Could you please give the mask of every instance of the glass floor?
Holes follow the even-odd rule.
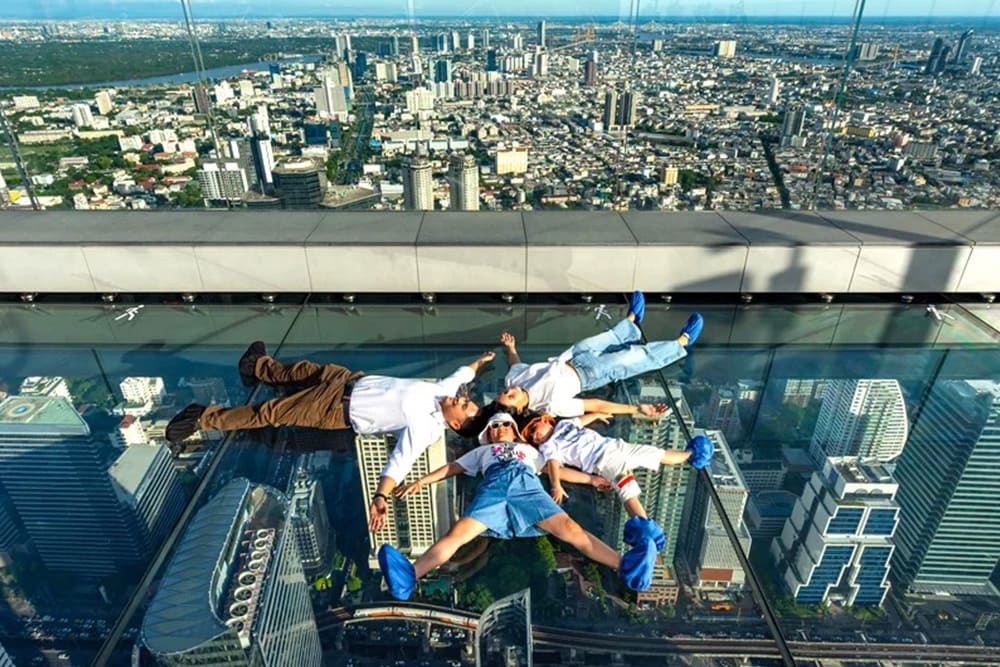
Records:
[[[957,656],[969,664],[1000,663],[1000,528],[997,466],[1000,462],[1000,308],[953,304],[683,306],[649,303],[642,331],[649,340],[672,339],[695,309],[705,316],[704,334],[679,364],[593,392],[595,397],[624,402],[672,401],[676,409],[660,421],[619,417],[600,429],[629,441],[683,449],[688,433],[709,435],[718,449],[711,468],[699,475],[686,465],[636,473],[646,511],[663,526],[667,538],[651,589],[639,595],[556,539],[475,540],[423,583],[408,605],[395,602],[383,588],[366,523],[367,466],[357,456],[365,445],[349,433],[291,428],[213,435],[171,457],[162,433],[167,420],[191,401],[237,405],[271,398],[273,389],[244,387],[236,363],[250,341],[261,340],[278,360],[332,362],[370,373],[416,378],[442,377],[490,348],[499,356],[469,388],[471,398],[484,403],[500,390],[507,367],[498,343],[501,332],[513,332],[525,362],[544,360],[626,315],[623,302],[558,305],[495,304],[312,304],[250,305],[0,305],[0,547],[2,558],[1,642],[17,664],[155,664],[155,657],[203,640],[230,658],[290,641],[317,647],[325,665],[427,665],[508,664],[560,664],[682,665],[932,664]],[[476,488],[471,477],[444,482],[424,512],[395,503],[390,539],[415,556],[458,517]],[[593,533],[620,550],[623,510],[614,494],[568,484],[567,512]],[[267,530],[284,547],[269,552],[280,566],[250,593],[259,606],[246,610],[239,587]],[[495,601],[530,589],[531,643],[518,597],[492,616],[479,617]],[[474,444],[450,434],[438,455],[449,461]],[[264,532],[228,535],[233,526]]]

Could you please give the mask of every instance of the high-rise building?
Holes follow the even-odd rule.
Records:
[[[798,500],[796,495],[787,491],[771,490],[752,493],[748,501],[745,516],[746,526],[752,538],[755,542],[763,543],[769,546],[772,540],[780,534],[786,522],[789,518]]]
[[[82,103],[72,105],[72,116],[74,123],[77,128],[92,127],[94,122],[92,111],[89,105],[90,104]]]
[[[934,383],[894,472],[901,486],[898,498],[901,509],[896,553],[893,559],[894,578],[903,588],[918,592],[942,592],[971,595],[998,595],[997,588],[990,578],[1000,555],[1000,525],[995,508],[1000,485],[996,472],[996,463],[1000,458],[1000,383],[992,381],[946,381]]]
[[[621,93],[615,90],[609,90],[605,96],[605,104],[602,119],[605,131],[630,127],[635,123],[639,98],[639,93],[627,88]]]
[[[782,137],[802,136],[805,125],[805,110],[801,108],[789,108],[785,114],[782,129]]]
[[[390,43],[390,54],[395,57],[398,57],[400,54],[400,50],[399,35],[392,35]]]
[[[451,157],[449,165],[449,177],[451,206],[452,210],[479,211],[479,169],[475,158],[470,155],[456,154]]]
[[[95,96],[95,103],[98,109],[99,114],[106,115],[112,111],[114,107],[113,98],[111,91],[100,91]]]
[[[664,166],[662,169],[662,183],[665,185],[672,185],[677,183],[679,178],[679,168],[672,166]]]
[[[483,29],[481,32],[481,40],[482,48],[486,49],[490,49],[490,33],[489,29]]]
[[[206,203],[215,202],[234,202],[242,200],[244,196],[250,189],[249,181],[245,170],[236,160],[203,160],[197,172],[197,177]]]
[[[895,499],[899,485],[883,464],[873,459],[867,460],[850,457],[826,458],[822,470],[813,473],[781,533],[771,544],[771,555],[777,567],[779,579],[798,604],[818,604],[831,600],[845,605],[881,605],[889,588],[888,580],[899,508]]]
[[[738,394],[734,389],[725,387],[715,387],[710,398],[704,422],[708,428],[721,430],[729,441],[736,442],[742,435],[743,428],[740,415]]]
[[[235,98],[235,92],[227,80],[223,80],[215,86],[213,90],[216,104],[221,104]]]
[[[537,37],[539,46],[546,49],[546,21],[543,20],[538,22],[537,29]]]
[[[151,553],[159,546],[182,512],[185,501],[185,494],[179,482],[169,449],[162,445],[136,444],[126,448],[109,469],[109,473],[120,502],[136,514],[139,533],[147,552]]]
[[[435,65],[435,76],[434,81],[437,83],[447,83],[452,81],[452,61],[445,59],[439,59]]]
[[[768,103],[771,105],[776,105],[780,98],[781,82],[777,77],[772,77],[768,95]]]
[[[475,37],[474,33],[470,30],[467,35],[466,46],[467,50],[471,51],[475,49]]]
[[[880,51],[880,45],[875,42],[866,42],[857,45],[853,54],[853,58],[862,61],[872,61],[878,58]]]
[[[207,89],[204,84],[198,82],[193,85],[192,90],[192,96],[194,101],[196,113],[205,114],[209,113],[210,107],[210,100]]]
[[[33,376],[24,378],[19,389],[20,396],[37,396],[62,397],[72,401],[73,398],[70,392],[69,387],[64,378],[60,376]]]
[[[330,529],[328,515],[322,488],[318,481],[312,477],[307,467],[300,465],[292,479],[290,487],[290,523],[296,539],[303,569],[307,576],[324,575],[330,568]]]
[[[250,143],[255,174],[262,193],[269,193],[273,191],[274,187],[274,178],[273,171],[275,167],[275,159],[273,153],[273,149],[269,138],[254,137]]]
[[[435,97],[432,91],[426,88],[421,87],[407,92],[405,95],[405,108],[408,113],[416,113],[423,111],[433,110]]]
[[[420,157],[414,157],[407,161],[403,167],[404,207],[408,210],[434,210],[432,164],[427,160]]]
[[[0,481],[29,538],[47,568],[87,579],[98,579],[143,563],[149,552],[139,530],[136,513],[121,503],[108,473],[104,448],[111,447],[92,437],[91,430],[66,398],[46,396],[11,396],[0,402]]]
[[[856,380],[839,379],[829,381],[827,386],[810,445],[810,453],[817,464],[827,457],[854,456],[890,461],[900,455],[907,440],[909,427],[902,391],[898,381],[885,379],[866,379]]]
[[[633,474],[642,491],[641,501],[648,516],[656,521],[664,530],[666,542],[654,569],[653,585],[649,590],[638,594],[636,603],[642,606],[655,603],[676,601],[678,588],[674,572],[674,563],[684,515],[684,509],[690,481],[690,469],[685,466],[663,466],[658,470],[636,469]],[[635,418],[628,422],[622,419],[621,434],[628,442],[659,447],[663,449],[685,449],[687,445],[676,414],[671,413],[655,419]],[[624,549],[623,528],[629,517],[618,497],[611,495],[606,501],[606,541],[620,550]],[[642,383],[637,401],[644,403],[663,403],[666,398],[664,390],[658,383]],[[670,390],[676,402],[680,416],[691,430],[694,426],[694,418],[679,386],[671,384]]]
[[[195,515],[171,558],[143,620],[140,639],[159,664],[175,667],[186,665],[297,665],[319,667],[322,663],[322,651],[294,532],[288,529],[289,501],[274,489],[239,478],[229,482]]]
[[[721,58],[730,58],[735,55],[737,43],[735,40],[723,40],[716,43],[715,50],[714,52],[716,57]]]
[[[13,662],[9,655],[4,648],[0,645],[0,667],[15,667]]]
[[[253,160],[253,155],[251,147],[251,141],[246,139],[230,139],[224,146],[224,155],[228,158],[236,161],[246,174],[250,189],[255,190],[259,190],[259,181]]]
[[[419,42],[419,38],[415,35],[411,35],[409,39],[410,39],[410,49],[411,55],[418,55],[420,51]]]
[[[983,63],[983,58],[978,56],[973,59],[972,65],[970,66],[969,73],[972,76],[979,76],[981,72],[981,68]]]
[[[348,112],[347,93],[345,89],[345,84],[338,69],[327,69],[320,76],[320,86],[313,89],[317,112],[322,119],[344,119]]]
[[[326,173],[313,160],[303,159],[278,164],[273,171],[275,193],[281,201],[282,207],[287,209],[308,208],[316,208],[322,201],[326,193],[327,184]]]
[[[412,558],[418,557],[447,532],[452,522],[452,503],[449,496],[448,485],[437,484],[424,486],[416,496],[407,499],[406,503],[393,503],[383,528],[370,536],[369,566],[377,567],[377,548],[384,543],[393,544]],[[355,440],[365,506],[368,507],[377,488],[382,471],[395,445],[395,437],[388,435],[357,435]],[[446,464],[448,459],[443,436],[422,453],[406,476],[405,481],[410,482]]]
[[[662,51],[664,43],[662,39],[654,39],[651,45],[651,49],[653,53],[658,53]]]
[[[165,386],[162,377],[147,377],[131,376],[123,379],[118,385],[125,403],[133,405],[158,405],[163,399],[165,395]]]
[[[959,40],[955,53],[953,62],[959,65],[963,63],[967,54],[970,41],[975,31],[971,29],[962,33]]]
[[[495,158],[495,168],[494,170],[497,175],[526,173],[528,169],[528,149],[513,147],[508,149],[498,149]]]
[[[940,54],[944,48],[945,43],[943,38],[937,37],[934,42],[929,56],[924,68],[924,74],[929,75],[934,73]]]
[[[723,523],[710,498],[707,486],[699,480],[690,485],[689,493],[690,501],[686,511],[683,546],[680,550],[693,585],[703,588],[740,589],[745,583],[745,573],[732,547]],[[722,432],[717,430],[703,431],[716,444],[716,453],[709,468],[709,473],[716,491],[723,505],[727,518],[734,529],[745,554],[750,554],[751,537],[743,521],[743,516],[749,495],[749,491]]]
[[[449,36],[447,33],[443,33],[436,36],[435,41],[435,50],[439,53],[445,53],[449,51]]]
[[[593,60],[587,59],[584,64],[584,86],[589,87],[595,86],[597,82],[597,65]]]
[[[499,71],[498,61],[497,56],[497,49],[487,49],[486,66],[486,72],[495,72]]]
[[[523,42],[523,37],[520,33],[515,33],[512,37],[512,49],[515,51],[520,51],[524,49]]]
[[[238,83],[239,98],[248,100],[255,97],[257,93],[252,81],[247,79],[241,79]]]
[[[485,609],[479,619],[475,634],[476,667],[533,667],[533,639],[531,623],[531,592],[528,588],[498,600]]]
[[[457,52],[461,50],[462,43],[460,31],[452,31],[450,37],[450,47],[452,51]]]
[[[606,91],[604,109],[602,119],[605,131],[610,131],[613,127],[617,125],[618,93],[614,90]]]
[[[939,54],[934,64],[933,74],[940,74],[944,72],[948,63],[948,57],[951,51],[951,46],[945,45]]]
[[[785,381],[781,403],[788,404],[797,405],[804,408],[808,406],[812,401],[822,399],[825,395],[826,389],[829,381],[825,379],[789,379]]]

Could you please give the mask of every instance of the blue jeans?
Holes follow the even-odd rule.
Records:
[[[686,349],[676,341],[654,341],[645,345],[637,344],[641,336],[639,328],[630,320],[625,319],[607,331],[580,341],[571,348],[571,363],[580,377],[583,392],[588,391],[670,365],[686,356]]]

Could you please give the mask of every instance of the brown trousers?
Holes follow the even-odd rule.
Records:
[[[254,405],[226,408],[218,406],[209,406],[202,415],[200,421],[201,428],[225,431],[262,428],[266,426],[299,426],[323,429],[346,429],[351,427],[344,409],[344,389],[347,382],[364,374],[333,364],[320,365],[309,361],[302,361],[289,365],[283,364],[266,355],[257,360],[255,375],[262,382],[274,385],[294,384],[305,388],[293,394]]]

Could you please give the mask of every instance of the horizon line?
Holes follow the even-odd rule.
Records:
[[[202,14],[203,20],[244,20],[367,19],[419,21],[436,21],[443,20],[476,22],[491,21],[544,20],[557,19],[563,21],[591,22],[600,21],[632,23],[632,18],[619,15],[600,15],[588,16],[575,14],[521,15],[497,16],[487,15],[477,16],[449,15],[445,14],[414,16],[403,14],[327,14],[305,13],[298,15],[251,14]],[[721,14],[665,14],[648,16],[640,15],[634,19],[635,23],[683,20],[710,19],[722,21],[762,21],[771,19],[839,22],[851,20],[851,15],[793,14],[749,15]],[[57,16],[44,17],[0,14],[0,21],[31,21],[88,20],[118,22],[141,20],[179,20],[180,16],[168,15],[153,15],[126,17],[116,15],[80,14],[61,13]],[[862,23],[875,24],[887,21],[911,20],[916,23],[969,20],[984,22],[1000,22],[1000,16],[953,15],[923,16],[901,14],[867,18]]]

